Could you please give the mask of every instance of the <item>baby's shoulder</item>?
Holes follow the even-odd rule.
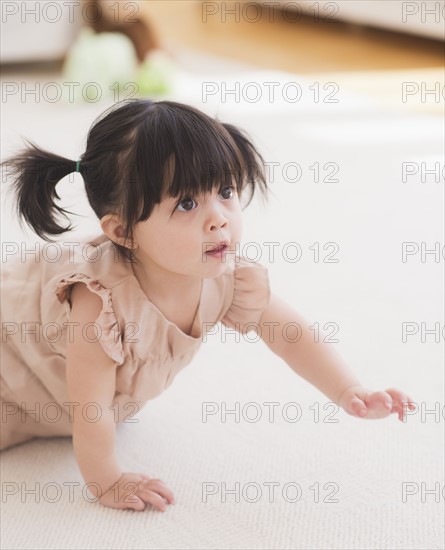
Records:
[[[71,290],[70,294],[67,298],[72,314],[75,315],[79,312],[85,317],[89,317],[93,320],[97,319],[101,312],[103,306],[101,297],[89,289],[87,285],[81,282],[77,282],[71,285]]]

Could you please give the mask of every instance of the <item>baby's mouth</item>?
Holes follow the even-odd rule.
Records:
[[[227,245],[223,244],[225,245],[220,245],[217,247],[209,251],[206,252],[210,253],[214,253],[219,252],[227,248]]]
[[[228,246],[228,243],[226,242],[221,242],[216,246],[206,251],[206,254],[213,254],[222,252],[226,250]]]

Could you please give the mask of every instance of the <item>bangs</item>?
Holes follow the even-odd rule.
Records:
[[[152,202],[157,203],[168,197],[179,198],[186,196],[195,196],[212,191],[225,185],[234,185],[240,196],[248,183],[251,188],[251,198],[257,181],[265,185],[264,170],[264,162],[261,156],[242,132],[233,126],[222,123],[191,107],[165,101],[150,106],[137,134],[135,147],[136,171],[134,180],[140,188],[139,204],[142,208],[141,221],[149,216]]]
[[[229,142],[226,136],[218,135],[216,141],[214,136],[202,136],[198,134],[192,134],[186,143],[175,143],[173,151],[166,161],[162,186],[162,195],[166,197],[180,197],[186,195],[194,196],[211,191],[224,185],[234,185],[241,193],[245,176],[245,166],[233,142]],[[229,138],[229,134],[225,132]]]

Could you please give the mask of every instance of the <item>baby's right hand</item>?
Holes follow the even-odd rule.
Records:
[[[160,479],[151,478],[143,474],[124,473],[102,496],[99,501],[102,505],[113,508],[122,509],[132,509],[138,511],[143,511],[147,503],[157,507],[160,511],[165,511],[166,507],[165,500],[170,504],[174,504],[174,498],[173,494]]]

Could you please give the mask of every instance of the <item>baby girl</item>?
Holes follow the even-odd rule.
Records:
[[[101,233],[82,243],[66,243],[50,255],[48,247],[2,266],[1,450],[40,437],[72,436],[73,448],[82,475],[91,493],[104,505],[113,508],[143,510],[148,503],[163,511],[174,502],[174,495],[164,482],[142,473],[123,473],[115,457],[116,427],[167,388],[182,368],[191,362],[207,332],[219,322],[243,334],[256,330],[268,347],[300,375],[350,415],[375,420],[396,413],[402,421],[407,409],[415,408],[410,397],[395,388],[375,392],[364,387],[327,345],[315,342],[308,324],[293,308],[270,290],[267,267],[236,254],[242,235],[242,211],[250,202],[256,189],[267,195],[263,158],[247,135],[235,126],[220,122],[192,107],[169,101],[127,100],[113,106],[97,119],[88,133],[86,150],[79,161],[69,160],[28,143],[25,149],[3,163],[11,176],[19,215],[46,241],[73,228],[61,226],[56,215],[69,213],[58,204],[57,183],[73,171],[81,173],[90,205],[100,221]],[[286,338],[285,325],[301,326],[301,338]]]

